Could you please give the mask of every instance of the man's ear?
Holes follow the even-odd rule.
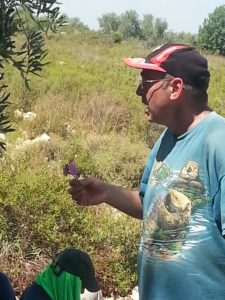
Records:
[[[177,100],[180,96],[182,92],[183,88],[183,80],[180,78],[175,78],[170,81],[171,93],[170,99],[173,100]]]

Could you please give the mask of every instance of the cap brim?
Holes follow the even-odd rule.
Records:
[[[154,70],[162,72],[166,72],[166,70],[159,66],[154,64],[146,63],[144,58],[125,58],[124,60],[125,64],[126,64],[131,67],[139,69],[145,69]]]
[[[87,280],[83,280],[82,283],[83,283],[82,286],[88,290],[90,292],[98,292],[100,289],[99,285],[95,277],[89,278],[91,277],[87,278]]]

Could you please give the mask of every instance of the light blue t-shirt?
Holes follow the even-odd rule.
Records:
[[[143,203],[143,215],[142,234],[138,257],[139,289],[141,300],[225,300],[225,241],[223,234],[225,237],[225,119],[214,112],[210,112],[199,124],[189,131],[178,137],[174,136],[168,129],[164,132],[152,150],[147,162],[141,182],[140,193]]]

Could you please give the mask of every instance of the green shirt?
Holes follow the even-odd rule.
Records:
[[[43,272],[39,273],[34,280],[36,284],[42,287],[50,297],[53,300],[80,300],[81,285],[81,281],[79,277],[73,275],[67,272],[63,271],[58,275],[53,272],[53,268],[50,264],[49,266],[45,268]]]

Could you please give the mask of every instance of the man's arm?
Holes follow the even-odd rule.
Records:
[[[97,205],[102,203],[106,203],[111,206],[135,218],[142,219],[142,205],[140,197],[138,191],[129,190],[128,188],[120,187],[115,185],[109,184],[95,177],[91,176],[84,179],[72,179],[70,182],[70,186],[69,192],[72,197],[72,199],[76,201],[78,205],[84,206]]]
[[[133,191],[126,188],[121,187],[113,185],[109,185],[107,192],[107,195],[105,203],[109,204],[110,206],[114,207],[123,212],[133,217],[138,219],[142,219],[143,218],[142,205],[141,200],[139,196],[139,192],[137,191]]]

